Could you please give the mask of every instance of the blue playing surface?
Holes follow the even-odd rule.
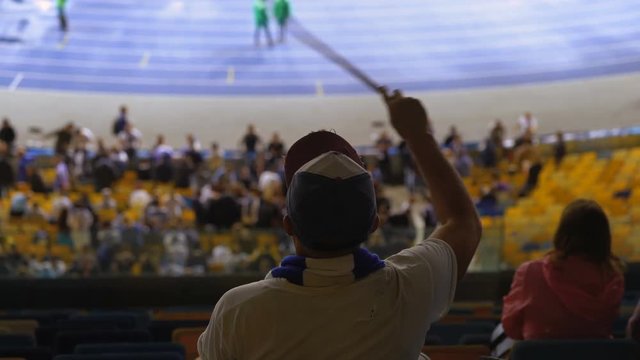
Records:
[[[69,0],[68,13],[70,31],[66,39],[58,29],[54,0],[0,0],[0,88],[130,93],[204,95],[266,95],[289,94],[313,95],[321,88],[327,94],[362,93],[369,90],[342,69],[295,39],[271,48],[253,46],[252,0]],[[640,71],[640,0],[494,0],[480,1],[458,0],[321,0],[292,0],[293,13],[304,26],[380,83],[409,90],[437,90],[534,83],[620,74]],[[273,23],[271,29],[275,37],[277,30]]]

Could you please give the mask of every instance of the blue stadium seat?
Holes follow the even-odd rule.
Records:
[[[183,356],[176,353],[125,353],[121,354],[81,354],[59,355],[54,358],[54,360],[184,360]]]
[[[5,335],[0,335],[0,348],[21,347],[31,347],[35,346],[35,340],[32,336],[28,335],[7,334]]]
[[[457,345],[460,341],[463,335],[471,334],[475,335],[486,334],[491,334],[495,327],[494,323],[488,322],[467,322],[469,323],[455,324],[433,324],[427,335],[434,335],[439,337],[443,340],[443,345]]]
[[[141,330],[74,330],[72,331],[64,331],[57,334],[54,348],[56,354],[72,354],[77,344],[97,344],[120,343],[142,343],[152,341],[149,332]]]
[[[46,326],[42,326],[36,329],[36,339],[38,346],[53,346],[56,337],[59,332],[75,330],[118,330],[116,326],[112,323],[93,323],[67,322],[62,320],[55,324]]]
[[[511,354],[510,360],[562,360],[569,359],[592,360],[606,360],[610,359],[621,360],[636,360],[640,354],[639,344],[631,340],[608,340],[533,340],[516,342]]]
[[[173,343],[115,343],[113,344],[81,344],[76,346],[74,353],[77,354],[99,354],[122,353],[163,353],[167,352],[179,354],[184,357],[185,353],[184,345]]]
[[[135,329],[138,325],[138,321],[135,315],[122,313],[112,314],[105,313],[105,314],[76,315],[67,320],[59,321],[58,324],[77,324],[81,325],[104,324],[104,325],[113,324],[116,328],[125,330],[130,329]]]

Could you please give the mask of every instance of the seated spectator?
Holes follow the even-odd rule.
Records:
[[[98,210],[113,210],[117,209],[117,201],[113,198],[111,189],[109,188],[103,188],[101,192],[101,196],[99,201],[96,205],[95,203],[95,208]]]
[[[282,178],[278,173],[275,168],[276,164],[269,164],[266,168],[260,175],[258,179],[258,189],[261,191],[265,191],[276,188],[277,189],[282,188],[283,184]]]
[[[134,209],[143,209],[147,207],[147,205],[151,202],[152,198],[148,191],[144,187],[142,182],[136,182],[134,190],[131,192],[129,200],[129,206]]]
[[[167,155],[170,159],[173,155],[173,149],[170,145],[166,144],[164,135],[161,134],[157,136],[156,144],[153,146],[151,154],[153,163],[155,165],[160,164]]]
[[[209,325],[198,341],[198,349],[201,359],[333,359],[342,358],[365,359],[417,359],[431,323],[447,313],[455,292],[456,283],[464,274],[478,244],[481,228],[473,205],[459,177],[443,157],[437,144],[430,132],[426,112],[417,100],[405,98],[398,91],[392,96],[385,95],[394,128],[407,140],[419,166],[433,191],[437,211],[444,225],[435,231],[433,237],[384,261],[360,246],[378,226],[373,184],[356,151],[342,138],[332,132],[320,131],[303,137],[291,147],[285,160],[286,181],[289,186],[284,227],[293,240],[297,255],[286,258],[261,281],[241,286],[227,292],[216,305]],[[294,331],[273,331],[288,328]]]
[[[154,180],[163,183],[167,183],[172,181],[174,177],[174,169],[171,156],[167,154],[164,154],[155,167],[154,172]]]
[[[286,149],[284,143],[277,132],[274,132],[270,141],[267,147],[267,162],[272,163],[278,159],[283,157],[286,152]]]
[[[34,166],[28,166],[26,169],[26,181],[29,185],[32,192],[37,193],[46,194],[52,191],[45,183],[41,175],[39,170]]]
[[[20,218],[24,216],[27,212],[29,208],[29,195],[23,192],[18,191],[13,193],[10,200],[10,210],[9,212],[11,217],[16,217]]]
[[[121,147],[126,154],[128,158],[129,164],[134,163],[137,159],[137,153],[141,145],[142,139],[142,133],[129,122],[127,122],[123,130],[118,134],[118,138],[120,142]]]
[[[513,339],[556,339],[611,338],[613,323],[617,316],[619,307],[624,291],[624,281],[620,261],[612,253],[609,221],[601,207],[592,200],[577,200],[568,205],[563,213],[554,238],[554,250],[544,258],[521,265],[515,273],[510,292],[504,299],[502,322],[505,334]]]
[[[223,187],[219,187],[216,192],[220,195],[209,200],[208,204],[207,213],[208,218],[207,223],[212,225],[219,229],[230,229],[235,224],[241,221],[241,207],[234,196],[233,196]]]
[[[564,138],[564,134],[562,132],[558,131],[556,134],[556,141],[553,147],[554,161],[555,159],[556,166],[559,166],[564,158],[567,152]]]
[[[163,223],[167,221],[169,217],[166,208],[162,204],[158,195],[153,194],[150,201],[147,205],[144,210],[144,218],[147,225],[151,227],[156,227]]]
[[[186,139],[187,143],[183,151],[184,156],[190,159],[195,168],[199,168],[203,161],[202,151],[202,147],[200,143],[193,134],[187,134]]]
[[[30,205],[24,215],[25,220],[30,221],[35,223],[42,222],[46,222],[48,218],[48,216],[40,206],[37,202]]]
[[[118,167],[111,157],[105,156],[95,157],[92,165],[93,169],[93,180],[96,191],[100,191],[106,188],[111,188],[114,184],[118,178],[122,170],[123,169]]]
[[[83,201],[77,201],[69,211],[67,219],[67,223],[71,232],[71,236],[75,249],[78,250],[91,245],[91,230],[96,219],[91,208]]]
[[[211,146],[211,151],[208,162],[208,170],[209,170],[211,174],[215,174],[218,170],[218,169],[222,168],[224,164],[224,160],[221,154],[220,153],[219,145],[218,144],[214,142]]]
[[[54,189],[57,191],[67,191],[71,189],[71,177],[69,169],[64,157],[60,155],[56,155],[54,159],[56,164],[55,169],[55,174]]]

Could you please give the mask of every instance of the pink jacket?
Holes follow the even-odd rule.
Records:
[[[548,256],[543,259],[526,263],[520,266],[515,274],[509,294],[504,297],[502,322],[506,335],[514,339],[552,339],[575,338],[607,338],[611,337],[613,323],[618,314],[619,307],[624,291],[624,279],[622,274],[605,274],[602,268],[579,257],[572,257],[557,263],[552,263]]]

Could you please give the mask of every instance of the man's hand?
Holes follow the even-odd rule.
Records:
[[[392,125],[401,137],[406,140],[423,136],[428,133],[432,133],[432,127],[426,111],[418,99],[412,98],[404,97],[400,91],[396,90],[390,95],[385,87],[381,87],[379,90],[384,99],[389,111],[390,119]]]

